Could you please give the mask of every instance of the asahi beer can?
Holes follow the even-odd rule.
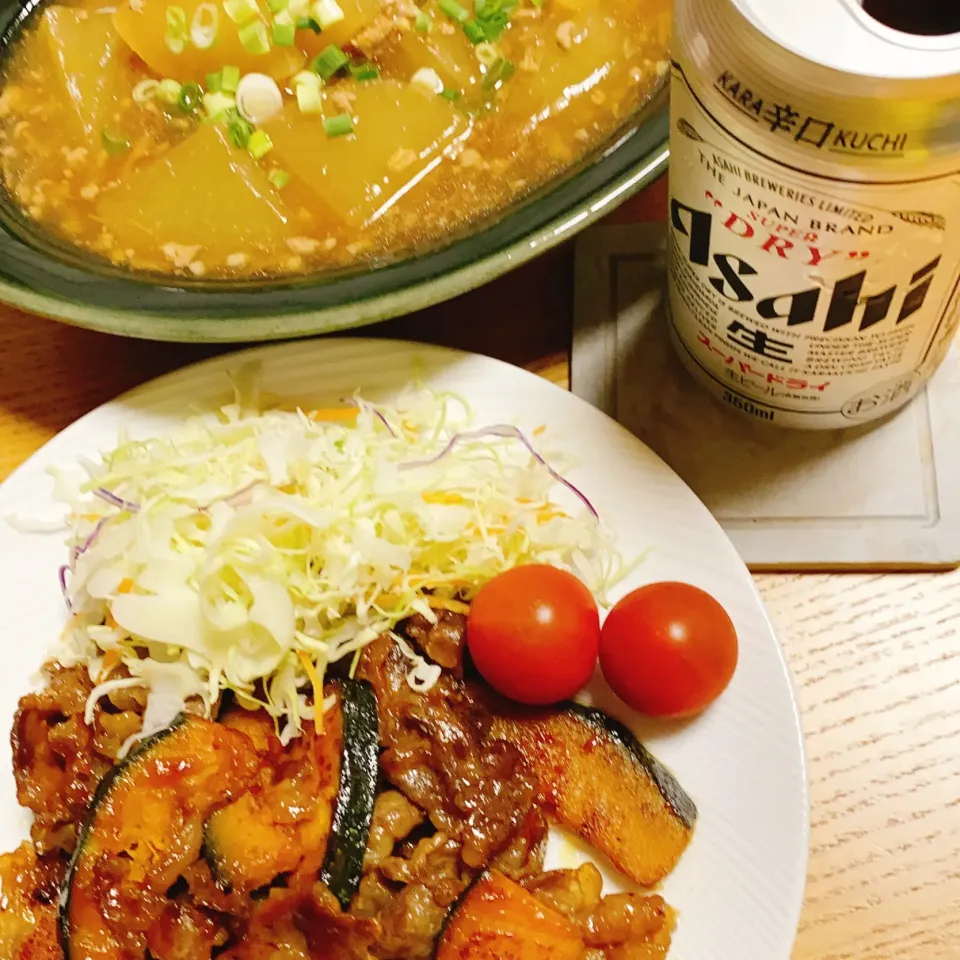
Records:
[[[947,354],[960,316],[960,34],[915,36],[881,24],[856,0],[676,0],[672,74],[669,239],[669,310],[671,335],[681,358],[696,378],[729,406],[757,419],[785,427],[829,429],[861,424],[893,412],[912,399]]]

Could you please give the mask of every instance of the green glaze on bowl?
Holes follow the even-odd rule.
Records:
[[[110,265],[42,232],[21,214],[13,201],[0,190],[0,300],[17,308],[78,326],[137,338],[187,342],[234,342],[279,339],[331,332],[383,320],[432,305],[477,287],[526,262],[587,227],[663,173],[668,161],[668,96],[663,85],[646,105],[618,134],[572,170],[501,213],[450,238],[446,244],[408,257],[345,271],[268,280],[208,282],[142,275]],[[26,5],[0,0],[0,47],[8,46],[21,23],[40,2],[31,0]]]

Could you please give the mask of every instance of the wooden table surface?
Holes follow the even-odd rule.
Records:
[[[960,573],[913,574],[765,575],[755,577],[792,665],[804,714],[812,793],[812,844],[806,904],[793,960],[960,960]],[[54,434],[91,408],[160,373],[219,352],[222,348],[127,341],[66,327],[0,307],[0,480]],[[369,329],[368,334],[431,341],[489,354],[522,365],[566,386],[572,323],[572,249],[568,245],[460,300]],[[614,215],[624,221],[662,216],[664,192],[662,182]],[[735,851],[729,869],[736,871]]]

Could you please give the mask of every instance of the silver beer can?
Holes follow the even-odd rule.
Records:
[[[668,323],[681,360],[700,382],[730,407],[765,422],[793,428],[832,429],[860,424],[890,414],[914,397],[948,352],[960,315],[960,34],[918,36],[894,30],[873,19],[858,0],[676,0],[671,97]]]

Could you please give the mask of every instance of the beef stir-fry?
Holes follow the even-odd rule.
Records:
[[[609,843],[631,848],[618,859],[648,886],[670,871],[690,834],[695,812],[672,777],[615,724],[604,730],[592,712],[516,715],[461,679],[465,617],[442,611],[435,624],[419,617],[404,623],[402,645],[386,634],[364,649],[352,678],[328,683],[323,721],[283,746],[267,713],[224,703],[215,721],[184,713],[170,729],[148,738],[118,762],[118,750],[140,726],[145,702],[136,690],[115,690],[99,703],[89,726],[83,718],[92,686],[84,668],[50,668],[45,690],[22,698],[12,737],[19,800],[35,814],[31,842],[0,858],[0,956],[14,960],[111,958],[115,960],[267,960],[366,960],[562,958],[572,960],[657,960],[668,952],[674,917],[660,895],[639,893],[603,894],[601,873],[592,863],[568,870],[544,870],[548,819],[572,826],[610,856]],[[582,776],[591,777],[596,809],[556,802],[564,780],[547,782],[547,769],[531,760],[527,737],[553,738],[551,758],[566,737],[572,745],[585,730],[596,750],[584,751]],[[411,647],[444,670],[426,691],[409,681]],[[616,821],[622,794],[634,780],[637,800],[630,824]],[[604,776],[619,778],[615,804],[603,807]],[[614,751],[622,753],[622,768],[605,775]]]

